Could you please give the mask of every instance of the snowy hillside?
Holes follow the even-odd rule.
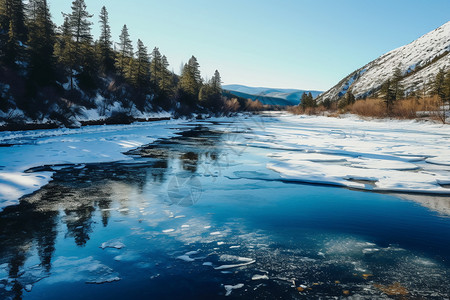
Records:
[[[383,55],[361,68],[355,71],[342,80],[335,86],[320,96],[319,101],[325,99],[336,100],[347,93],[348,90],[352,90],[353,94],[357,97],[369,96],[378,90],[383,83],[392,76],[395,68],[399,67],[405,76],[402,82],[407,93],[417,90],[421,90],[425,84],[430,82],[440,68],[450,69],[450,21],[407,45],[401,47],[391,51]]]
[[[263,104],[274,105],[298,105],[301,97],[303,93],[307,93],[311,92],[313,97],[317,97],[321,92],[319,91],[315,91],[292,89],[279,89],[260,87],[250,87],[242,85],[232,84],[234,85],[224,85],[222,89],[229,91],[230,93],[240,97],[247,98],[254,100],[259,99]]]

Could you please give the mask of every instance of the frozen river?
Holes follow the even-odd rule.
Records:
[[[450,131],[448,126],[404,121],[378,122],[350,118],[342,119],[267,114],[259,116],[197,121],[176,121],[117,126],[97,126],[80,129],[9,133],[0,133],[0,209],[0,299],[210,299],[228,297],[275,299],[329,299],[354,296],[363,299],[379,299],[394,297],[444,299],[450,296]]]

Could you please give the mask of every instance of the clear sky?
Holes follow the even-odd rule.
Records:
[[[386,52],[410,42],[450,20],[450,0],[263,0],[85,0],[89,12],[93,15],[93,34],[96,39],[99,31],[98,14],[104,4],[108,9],[113,37],[116,42],[123,24],[127,24],[135,46],[138,38],[144,42],[150,51],[156,46],[167,56],[173,70],[179,74],[180,65],[194,55],[199,60],[203,77],[211,77],[217,68],[225,84],[237,83],[251,86],[327,90],[348,74]],[[70,12],[71,0],[49,0],[54,22],[59,26],[62,22],[61,12]]]

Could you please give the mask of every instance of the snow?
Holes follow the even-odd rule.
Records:
[[[450,182],[450,144],[450,126],[412,121],[395,121],[391,120],[377,121],[362,120],[353,116],[341,119],[322,117],[276,115],[272,120],[265,123],[264,129],[256,130],[246,135],[248,141],[245,146],[274,150],[268,155],[269,161],[265,167],[277,173],[254,171],[235,171],[234,176],[241,178],[267,180],[278,180],[332,185],[364,190],[441,194],[450,194],[450,189],[443,186]]]
[[[241,147],[245,151],[248,147],[264,149],[256,154],[264,156],[264,168],[247,165],[248,170],[230,168],[229,177],[268,180],[275,180],[332,185],[362,190],[438,194],[450,194],[450,139],[450,126],[414,121],[380,120],[363,120],[352,115],[342,118],[334,118],[310,116],[294,116],[282,113],[275,113],[268,117],[261,118],[257,116],[233,119],[238,123],[254,129],[241,134],[243,138],[224,140],[226,147]],[[20,197],[33,192],[49,182],[54,171],[72,164],[84,169],[85,164],[92,163],[131,160],[124,152],[152,142],[159,138],[172,137],[182,126],[183,119],[126,125],[89,126],[77,129],[59,129],[0,133],[0,143],[14,146],[0,147],[0,210],[7,206],[17,204]],[[24,172],[32,167],[49,166],[45,171]],[[222,237],[224,232],[214,230],[208,234],[212,237]],[[161,228],[163,233],[175,232],[175,228]],[[185,224],[183,232],[190,232]]]
[[[6,206],[17,204],[20,197],[32,193],[49,182],[53,173],[52,171],[42,172],[24,173],[31,168],[47,165],[51,166],[56,165],[79,164],[119,161],[133,159],[123,153],[129,150],[150,143],[159,138],[172,137],[183,120],[173,120],[144,123],[137,123],[129,125],[114,125],[90,126],[74,129],[59,129],[11,132],[0,132],[0,143],[14,145],[10,147],[0,147],[0,211]],[[58,169],[57,165],[54,170]]]
[[[229,262],[233,262],[233,264],[221,265],[217,267],[213,268],[216,270],[221,270],[235,268],[245,266],[252,264],[256,262],[257,261],[251,258],[242,257],[231,255],[225,254],[220,256],[219,260],[222,261]]]
[[[195,258],[192,258],[189,256],[197,254],[200,252],[196,251],[191,251],[189,252],[188,252],[183,255],[177,257],[177,259],[178,259],[188,262],[192,262],[196,260]]]
[[[100,248],[104,249],[106,248],[110,248],[121,249],[125,247],[125,246],[121,241],[115,240],[112,240],[105,242],[101,244]]]
[[[446,69],[450,68],[450,50],[450,21],[433,31],[426,34],[409,44],[391,51],[383,55],[361,68],[352,73],[331,89],[321,95],[321,99],[327,99],[336,100],[345,93],[350,87],[355,97],[366,95],[370,92],[379,88],[381,84],[393,75],[395,68],[399,67],[403,74],[407,74],[419,67],[423,67],[430,63],[436,58],[443,55],[444,56],[430,65],[406,77],[402,80],[405,90],[409,92],[422,89],[424,85],[429,83],[434,77],[440,68]]]
[[[253,275],[252,278],[252,280],[267,280],[270,278],[266,275],[260,275],[256,274],[258,275]]]
[[[52,276],[47,278],[46,282],[50,284],[65,282],[77,282],[84,281],[85,283],[98,284],[115,282],[120,280],[119,274],[109,267],[103,264],[91,256],[85,258],[69,257],[62,257],[62,256],[55,259],[52,264]]]
[[[232,295],[231,294],[234,289],[239,289],[245,286],[243,285],[245,284],[238,284],[234,285],[224,285],[224,287],[226,291],[225,297],[226,296]]]

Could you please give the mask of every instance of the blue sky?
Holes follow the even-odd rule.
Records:
[[[135,46],[138,38],[144,42],[150,51],[156,46],[167,56],[173,70],[178,74],[182,63],[187,61],[194,54],[200,63],[203,77],[211,77],[216,69],[220,70],[224,84],[236,83],[253,86],[326,90],[353,71],[386,52],[410,42],[450,20],[450,0],[349,0],[345,1],[331,0],[139,0],[120,1],[116,0],[85,0],[89,12],[93,15],[93,35],[98,38],[98,14],[104,4],[108,9],[113,37],[116,42],[123,24],[127,24]],[[62,22],[61,12],[70,12],[71,0],[49,0],[54,22],[59,26]]]

